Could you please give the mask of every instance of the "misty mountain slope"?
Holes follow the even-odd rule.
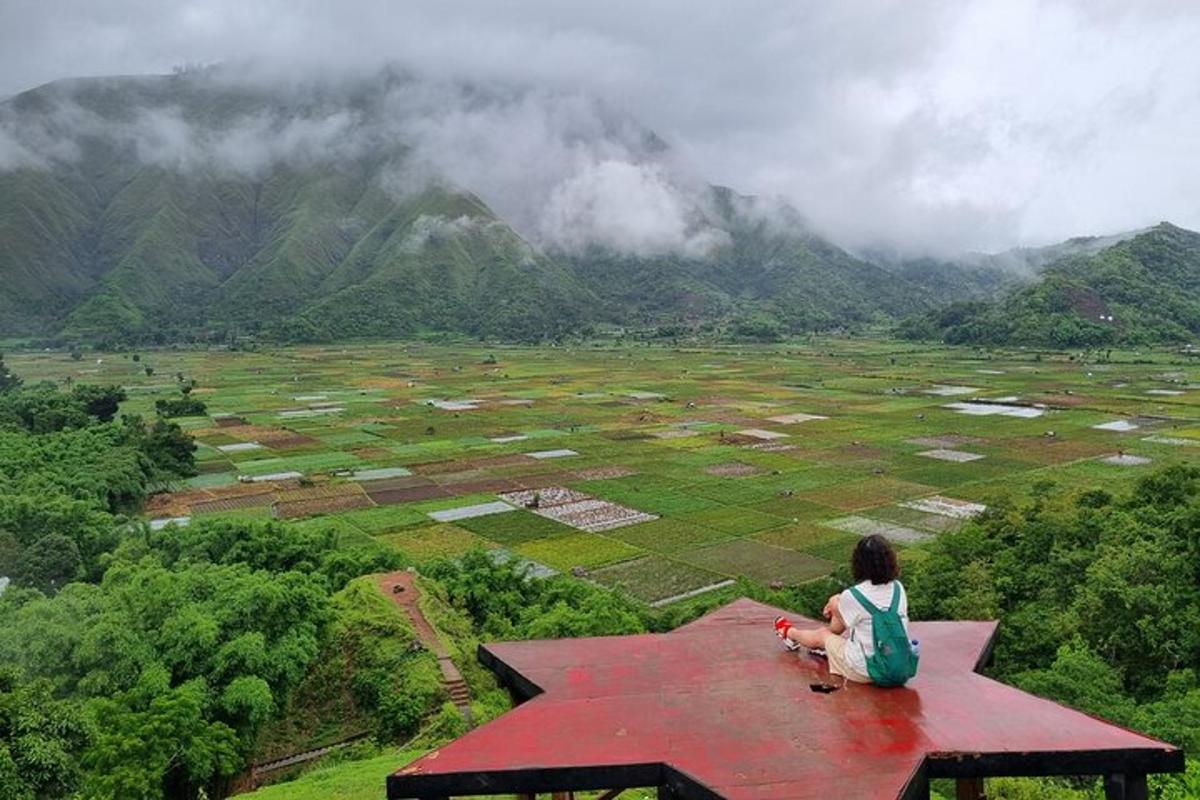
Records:
[[[795,211],[672,175],[667,145],[638,124],[586,100],[508,87],[432,87],[386,70],[372,80],[312,85],[239,83],[219,70],[168,76],[68,80],[41,87],[0,104],[0,234],[0,334],[60,335],[68,340],[161,342],[248,334],[312,340],[443,331],[502,338],[534,339],[571,333],[596,320],[628,325],[753,320],[779,332],[834,328],[886,320],[931,307],[946,296],[975,296],[946,280],[938,287],[854,257],[813,233]]]
[[[274,326],[272,332],[283,339],[323,340],[362,336],[406,335],[427,330],[452,330],[479,336],[537,339],[562,335],[577,329],[591,314],[595,299],[566,268],[535,250],[475,198],[432,190],[386,218],[358,244],[342,266],[327,282],[326,288],[344,285],[296,316]]]
[[[35,170],[22,169],[0,174],[0,284],[0,329],[16,333],[45,332],[63,317],[97,282],[89,267],[89,214],[85,204],[50,174]]]
[[[900,327],[901,334],[914,338],[940,338],[953,343],[1095,346],[1194,340],[1200,333],[1200,234],[1164,223],[1095,252],[1067,256],[1044,267],[1035,281],[994,302],[957,303],[905,321]]]
[[[285,169],[272,174],[257,187],[258,195],[253,212],[263,232],[256,251],[222,285],[213,309],[214,318],[244,325],[283,317],[306,306],[354,247],[358,230],[371,223],[354,212],[364,191],[363,179],[326,169],[299,171]]]
[[[67,332],[88,337],[138,334],[152,327],[200,322],[194,315],[195,299],[207,296],[219,284],[220,274],[201,259],[200,244],[204,229],[212,226],[216,210],[212,204],[197,203],[194,182],[152,167],[141,172],[111,202],[98,221],[99,246],[97,262],[104,271],[97,290],[72,311],[66,325]]]
[[[859,259],[808,231],[805,222],[787,208],[761,208],[754,198],[739,196],[724,187],[713,187],[703,222],[723,232],[725,241],[703,256],[671,255],[643,259],[597,249],[581,257],[567,256],[587,285],[604,300],[609,318],[618,319],[631,309],[642,322],[665,318],[683,322],[730,314],[742,316],[765,315],[791,330],[825,329],[878,321],[933,306],[933,296],[924,286]]]

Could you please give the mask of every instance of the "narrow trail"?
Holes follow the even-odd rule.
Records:
[[[370,737],[370,732],[363,732],[321,747],[258,764],[252,765],[249,772],[249,783],[246,789],[247,791],[257,787],[261,776],[292,766],[315,760],[335,751],[364,740]]]
[[[470,693],[468,685],[451,658],[448,650],[432,625],[422,611],[419,604],[420,590],[415,583],[415,574],[405,571],[399,571],[381,576],[378,582],[380,590],[402,609],[412,622],[418,638],[437,658],[442,675],[442,679],[452,701],[470,725],[473,721],[470,705]]]

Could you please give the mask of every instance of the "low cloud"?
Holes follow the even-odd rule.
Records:
[[[477,192],[528,235],[579,247],[584,240],[686,252],[706,241],[692,210],[704,181],[787,200],[813,227],[847,246],[934,254],[1041,244],[1070,236],[1133,229],[1165,219],[1200,229],[1200,162],[1194,154],[1200,102],[1194,79],[1200,68],[1200,7],[1187,2],[1102,0],[865,0],[859,3],[753,0],[707,3],[619,0],[592,6],[551,0],[409,0],[348,0],[334,5],[283,0],[211,0],[195,3],[12,0],[0,5],[0,96],[69,75],[163,73],[179,62],[224,63],[250,82],[270,81],[282,87],[360,80],[392,63],[428,79],[425,87],[395,96],[397,126],[373,128],[352,109],[308,114],[298,129],[269,115],[246,120],[235,136],[189,142],[167,114],[139,151],[156,160],[196,151],[250,172],[284,152],[304,159],[338,147],[406,141],[410,148],[409,176],[437,176]],[[617,185],[629,186],[652,224],[645,229],[578,217],[578,208],[613,211],[604,192]],[[30,165],[48,151],[0,131],[0,166]],[[462,87],[523,87],[497,102]],[[654,130],[671,148],[657,153],[640,139],[642,130]]]
[[[608,160],[587,164],[552,189],[539,220],[539,232],[544,239],[568,250],[582,250],[594,245],[642,256],[676,253],[696,257],[707,255],[715,248],[729,241],[728,234],[703,222],[696,201],[685,196],[670,180],[661,166]]]
[[[702,257],[728,238],[706,222],[701,212],[706,186],[672,161],[668,148],[633,120],[584,95],[499,85],[471,85],[384,73],[348,83],[281,86],[275,81],[231,82],[223,69],[174,78],[191,93],[252,92],[257,110],[198,121],[196,110],[175,105],[169,92],[160,92],[151,99],[101,116],[77,90],[54,92],[51,108],[34,115],[8,114],[0,123],[0,169],[22,166],[46,167],[78,161],[89,142],[103,142],[148,165],[190,174],[225,174],[256,179],[277,165],[352,164],[369,157],[384,164],[381,186],[402,199],[435,185],[479,196],[529,240],[545,248],[576,252],[595,246],[638,255],[679,254]]]

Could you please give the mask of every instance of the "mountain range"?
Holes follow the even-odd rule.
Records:
[[[1059,336],[1048,328],[995,324],[1034,293],[1048,310],[1060,297],[1076,298],[1054,312],[1065,318],[1112,306],[1120,317],[1108,329],[1179,338],[1199,331],[1189,300],[1168,298],[1152,313],[1136,315],[1125,266],[1136,263],[1160,288],[1195,283],[1194,234],[1160,227],[1131,238],[1073,240],[1051,248],[949,260],[903,260],[854,255],[815,233],[793,209],[720,187],[677,181],[669,174],[663,141],[634,123],[595,112],[596,125],[562,134],[570,154],[589,153],[591,173],[639,176],[632,192],[652,191],[652,212],[670,211],[676,242],[663,244],[638,229],[629,234],[637,246],[622,246],[623,228],[609,236],[566,243],[484,201],[497,198],[431,166],[413,137],[421,130],[411,77],[387,74],[371,81],[296,89],[234,81],[205,72],[163,76],[79,79],[51,83],[0,102],[0,335],[86,343],[207,341],[254,335],[288,342],[446,333],[515,340],[556,338],[597,325],[685,330],[701,327],[757,338],[809,330],[844,329],[903,320],[907,335],[993,343]],[[597,229],[614,211],[596,198],[570,195],[559,186],[551,193],[560,212],[564,196],[573,201],[567,223]],[[520,91],[471,86],[453,96],[465,113],[526,102]],[[1088,291],[1091,269],[1104,285]]]
[[[1165,222],[1100,247],[1086,247],[1062,254],[1041,268],[1034,279],[990,300],[955,302],[904,320],[897,329],[902,336],[919,339],[940,339],[953,344],[1095,347],[1193,342],[1200,333],[1200,235]]]

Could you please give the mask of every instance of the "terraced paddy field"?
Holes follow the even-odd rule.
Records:
[[[1192,460],[1200,453],[1200,367],[1184,354],[1117,352],[1108,363],[1086,363],[1065,355],[917,347],[891,342],[830,339],[797,346],[680,349],[661,347],[518,348],[404,343],[275,349],[263,352],[171,351],[90,354],[81,362],[62,354],[10,354],[10,366],[29,381],[44,379],[122,384],[131,396],[123,410],[151,416],[155,400],[177,395],[178,376],[196,380],[209,415],[178,420],[199,442],[200,475],[150,500],[147,516],[158,525],[200,518],[270,518],[334,528],[347,544],[374,540],[417,557],[452,556],[473,547],[501,548],[548,570],[570,572],[656,605],[687,597],[742,575],[765,583],[796,583],[824,575],[843,562],[860,536],[878,531],[899,544],[907,557],[920,557],[921,543],[955,528],[1003,496],[1100,486],[1115,491],[1158,466]]]

